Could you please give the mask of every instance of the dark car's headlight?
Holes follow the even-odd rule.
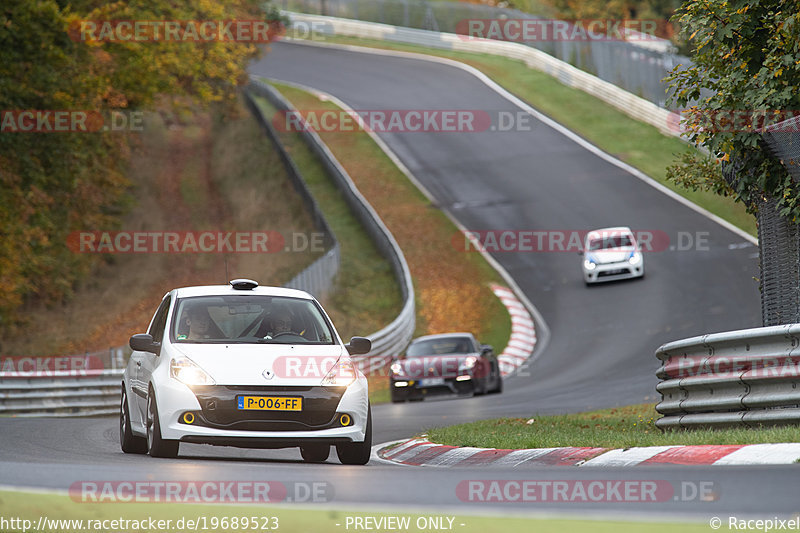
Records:
[[[469,370],[473,368],[476,364],[478,359],[476,356],[469,356],[464,359],[459,368],[459,370]]]

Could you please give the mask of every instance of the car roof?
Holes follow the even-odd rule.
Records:
[[[309,300],[314,300],[312,295],[304,291],[282,287],[260,286],[250,289],[241,290],[235,289],[230,285],[212,285],[208,286],[194,286],[178,288],[174,290],[176,297],[181,298],[185,297],[204,296],[243,295],[254,295],[271,296],[288,297]]]
[[[472,333],[468,332],[452,332],[454,333],[449,333],[433,334],[419,337],[411,341],[412,344],[416,342],[421,341],[435,339],[460,338],[458,337],[469,337],[474,340],[475,339]]]

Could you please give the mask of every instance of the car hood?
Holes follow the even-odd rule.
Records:
[[[476,353],[469,354],[453,354],[410,357],[398,361],[402,369],[402,373],[398,376],[408,379],[418,379],[430,377],[453,377],[458,375],[459,368],[467,357],[478,357]]]
[[[325,376],[342,357],[349,357],[345,348],[340,345],[281,345],[259,344],[172,344],[176,355],[185,355],[212,377],[217,385],[299,386],[318,386]]]
[[[619,248],[613,249],[599,251],[593,251],[588,254],[588,257],[592,259],[598,264],[617,263],[625,261],[630,257],[630,254],[635,250],[632,248]]]

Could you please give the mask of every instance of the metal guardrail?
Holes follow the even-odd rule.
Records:
[[[311,128],[300,132],[305,141],[325,168],[353,212],[362,224],[382,255],[389,261],[400,285],[404,305],[398,317],[384,328],[368,336],[373,344],[372,350],[366,355],[353,357],[366,373],[378,370],[403,349],[412,338],[415,326],[415,309],[413,284],[408,266],[401,250],[393,237],[373,208],[358,190],[347,172],[316,133]],[[293,110],[291,104],[276,90],[256,77],[251,77],[250,89],[269,100],[278,110],[287,112]]]
[[[0,379],[0,414],[16,416],[88,416],[113,414],[119,412],[120,392],[120,382],[124,369],[92,371],[80,374],[66,372],[45,376],[4,378]]]
[[[120,379],[131,351],[129,346],[123,346],[95,352],[59,357],[4,357],[0,366],[0,415],[17,416],[89,416],[115,413],[119,410]]]
[[[528,66],[556,78],[563,84],[583,91],[598,98],[633,118],[652,125],[664,134],[681,137],[680,115],[672,112],[598,77],[581,70],[543,51],[519,43],[500,41],[467,39],[456,34],[392,26],[378,23],[293,12],[285,12],[293,22],[300,22],[319,34],[340,35],[421,45],[426,47],[497,55],[522,61]]]
[[[663,417],[656,421],[656,426],[663,429],[800,424],[800,324],[791,324],[704,335],[665,344],[657,350],[656,355],[663,363],[656,376],[662,380],[656,387],[663,399],[655,408]]]

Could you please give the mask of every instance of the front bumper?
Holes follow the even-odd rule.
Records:
[[[592,270],[588,270],[583,266],[584,280],[588,283],[593,283],[642,277],[644,274],[644,265],[642,260],[636,264],[632,264],[627,261],[613,263],[597,264],[596,268]]]
[[[459,380],[455,377],[442,378],[442,383],[431,383],[428,378],[406,380],[398,377],[390,379],[390,385],[392,393],[396,398],[423,398],[428,396],[448,394],[455,394],[462,395],[474,392],[475,384],[475,378],[470,375],[468,380],[463,378]],[[398,386],[398,382],[408,384],[405,386]]]
[[[368,392],[365,378],[359,378],[347,387],[220,386],[190,387],[171,379],[156,387],[156,396],[163,439],[187,442],[257,448],[278,448],[296,446],[308,441],[336,443],[364,441],[368,409]],[[241,396],[302,397],[304,407],[299,411],[240,410],[237,399]],[[195,418],[191,424],[186,423],[183,414],[191,412]],[[349,419],[345,426],[342,415]]]

